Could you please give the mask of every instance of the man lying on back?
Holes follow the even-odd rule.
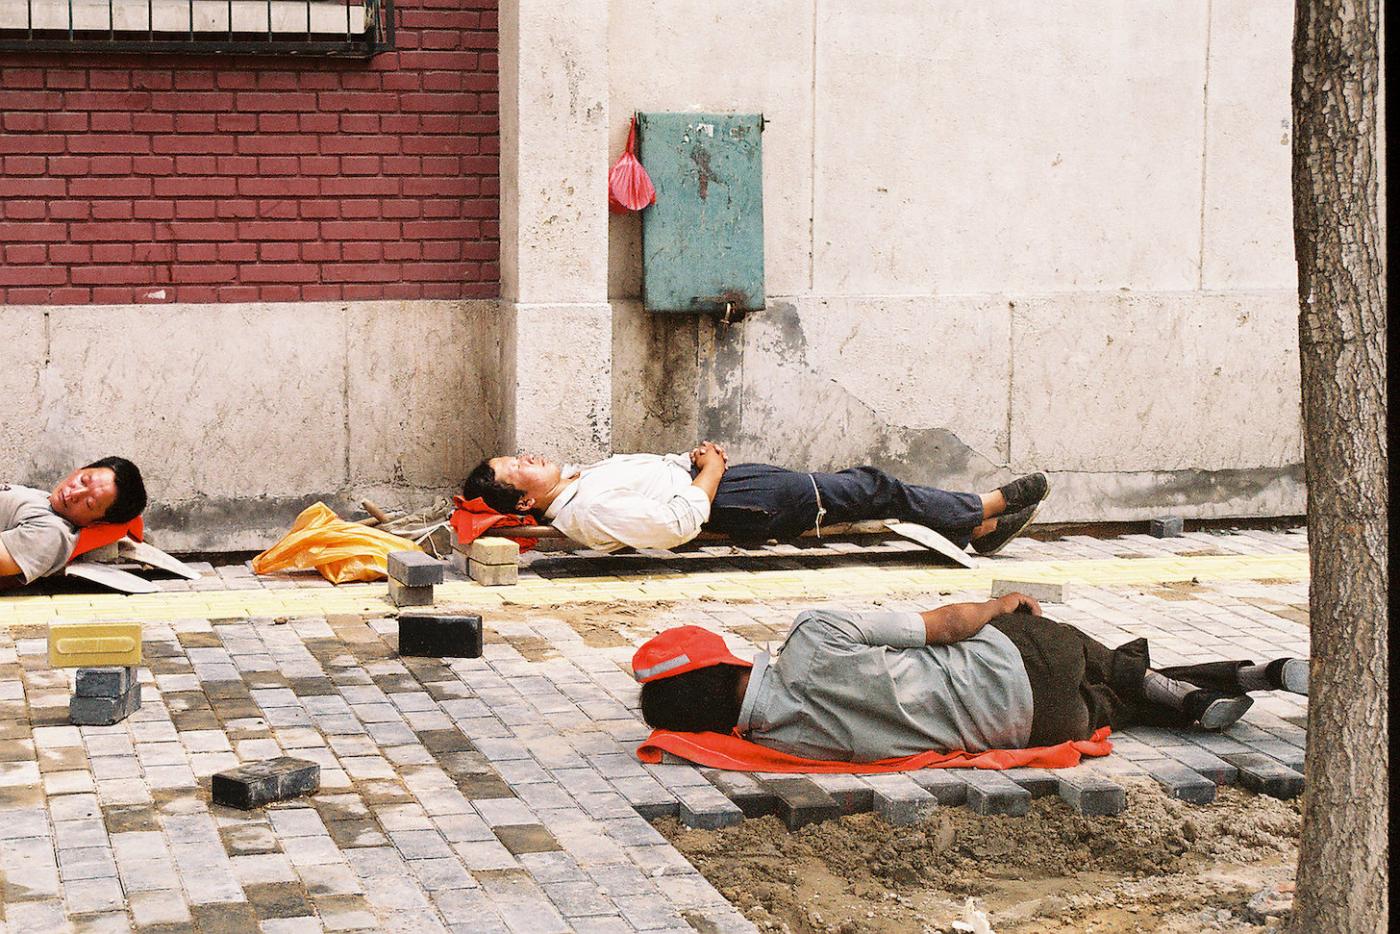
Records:
[[[479,498],[499,513],[534,513],[574,541],[603,552],[625,547],[670,549],[689,541],[705,529],[742,541],[790,538],[825,524],[892,518],[918,523],[984,555],[994,554],[1029,525],[1050,488],[1043,472],[1026,475],[986,494],[961,493],[905,483],[877,468],[865,465],[836,472],[799,472],[765,464],[728,464],[724,446],[706,441],[687,454],[621,454],[587,466],[566,466],[532,454],[493,457],[480,463],[463,483],[464,498]]]
[[[136,465],[121,457],[108,457],[71,472],[49,492],[17,485],[0,484],[0,588],[23,585],[63,569],[74,551],[78,529],[100,522],[126,523],[142,513],[148,500],[141,475]]]

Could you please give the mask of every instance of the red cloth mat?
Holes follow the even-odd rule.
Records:
[[[1001,770],[1015,767],[1064,768],[1078,765],[1082,756],[1106,756],[1112,751],[1108,727],[1102,727],[1088,740],[1063,742],[1057,745],[1019,749],[991,750],[979,753],[929,751],[913,755],[864,763],[807,759],[768,748],[735,736],[712,732],[690,733],[656,730],[635,751],[641,761],[654,764],[661,762],[663,750],[699,765],[735,771],[794,773],[885,773],[931,768],[971,768]]]
[[[456,495],[454,502],[456,507],[449,519],[459,543],[465,545],[480,537],[492,528],[527,525],[535,525],[536,521],[532,516],[500,513],[492,509],[479,497],[468,500]],[[507,536],[519,545],[522,552],[534,548],[538,539]]]
[[[142,517],[138,516],[127,523],[95,523],[79,530],[74,550],[69,557],[69,561],[85,553],[115,542],[129,535],[138,542],[143,540],[144,530]]]

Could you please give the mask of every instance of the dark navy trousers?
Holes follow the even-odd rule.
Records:
[[[817,526],[819,492],[822,509],[821,525],[890,518],[917,523],[937,531],[961,547],[968,544],[972,530],[983,521],[981,500],[978,494],[949,492],[932,487],[907,484],[877,468],[863,465],[833,473],[804,473],[764,464],[736,464],[728,467],[720,482],[705,529],[748,541],[791,538]]]

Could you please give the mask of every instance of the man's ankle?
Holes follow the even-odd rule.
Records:
[[[979,494],[982,504],[982,512],[984,519],[989,519],[1002,514],[1006,509],[1006,500],[1002,492],[998,489],[988,493]],[[975,538],[986,532],[974,532]]]

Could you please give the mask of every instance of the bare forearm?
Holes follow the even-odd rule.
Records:
[[[925,628],[927,644],[952,644],[971,637],[981,630],[987,623],[998,616],[1024,609],[1039,616],[1039,606],[1022,595],[1013,593],[978,603],[961,603],[951,604],[921,613]]]
[[[724,472],[724,465],[720,464],[710,464],[704,467],[693,481],[692,485],[702,490],[712,503],[716,495],[717,489]]]

